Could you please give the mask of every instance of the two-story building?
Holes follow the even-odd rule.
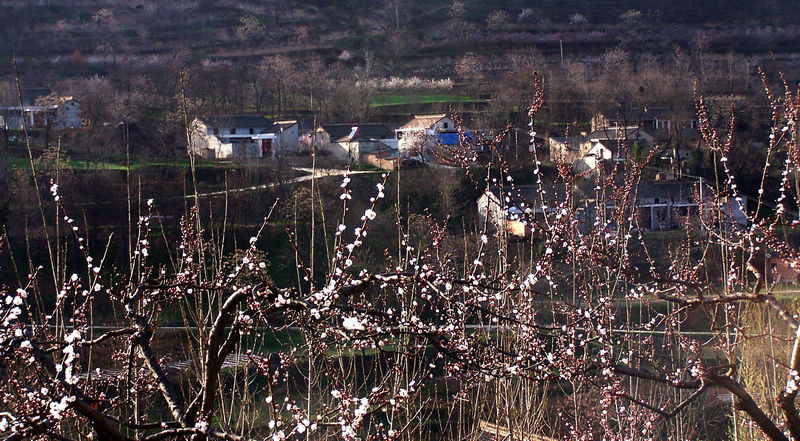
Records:
[[[718,228],[722,226],[747,225],[747,198],[719,198],[707,183],[694,180],[655,180],[640,183],[632,194],[635,213],[636,228],[646,231],[657,231],[684,228]],[[510,238],[529,238],[536,227],[546,228],[545,216],[553,215],[557,211],[555,207],[566,199],[562,189],[552,190],[552,186],[546,186],[545,192],[541,192],[538,185],[519,185],[515,190],[509,187],[490,186],[477,201],[479,228],[502,232]],[[614,201],[599,202],[589,195],[582,195],[577,191],[572,195],[573,211],[579,228],[584,234],[595,227],[597,218],[613,219],[616,208]],[[598,212],[598,207],[604,207],[604,212]],[[617,226],[611,225],[612,231]]]
[[[681,163],[691,157],[691,152],[699,148],[700,138],[698,131],[699,122],[694,110],[659,107],[657,108],[629,109],[605,112],[596,114],[592,119],[592,131],[608,130],[633,127],[646,132],[652,136],[659,147],[662,151],[661,158],[669,161],[675,171],[681,168]]]
[[[81,127],[82,123],[80,103],[71,96],[61,96],[52,92],[49,88],[26,88],[21,90],[22,100],[22,105],[7,103],[0,108],[0,126],[12,129],[20,129],[24,126],[30,127],[75,128]]]
[[[725,225],[747,225],[747,199],[742,197],[736,198],[717,197],[708,184],[697,180],[667,180],[643,181],[635,190],[638,228],[653,231],[692,227],[718,228],[720,222]],[[607,212],[613,212],[614,207],[611,202],[606,205]],[[720,213],[719,218],[715,213]]]
[[[272,131],[275,125],[263,116],[254,114],[240,114],[238,115],[221,115],[195,119],[193,125],[193,149],[194,153],[209,159],[259,158],[272,157],[275,147],[276,134]]]
[[[592,119],[592,131],[611,128],[628,127],[637,127],[653,134],[659,139],[662,135],[667,135],[670,130],[679,129],[697,130],[699,121],[693,112],[661,107],[656,108],[628,109],[598,113]]]

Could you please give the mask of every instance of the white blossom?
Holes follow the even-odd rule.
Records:
[[[364,325],[361,320],[357,317],[347,317],[343,319],[343,328],[350,330],[363,330],[365,329]]]

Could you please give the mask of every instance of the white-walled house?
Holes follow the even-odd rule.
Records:
[[[542,199],[542,194],[538,185],[518,185],[515,191],[508,187],[504,188],[493,186],[487,188],[477,201],[479,228],[494,232],[501,232],[515,239],[529,238],[533,232],[534,228],[533,222],[540,223],[546,211]],[[545,194],[550,197],[555,198],[554,194]],[[548,204],[553,205],[552,199]]]
[[[408,134],[413,134],[421,133],[434,136],[437,142],[443,145],[457,145],[461,142],[458,133],[458,128],[454,121],[445,114],[430,114],[426,115],[415,115],[413,119],[396,129],[396,138],[398,141]],[[473,137],[471,131],[464,129],[465,135],[469,138]]]
[[[70,96],[66,97],[61,97],[61,101],[57,106],[56,112],[55,127],[60,128],[77,128],[82,126],[81,107],[80,103],[76,101]]]
[[[397,134],[396,139],[402,139],[403,135],[409,132],[423,132],[430,135],[435,135],[440,133],[457,132],[457,128],[453,120],[445,114],[431,114],[427,115],[415,115],[413,119],[400,127],[396,130]]]
[[[31,127],[74,128],[81,127],[82,123],[80,103],[71,96],[59,96],[47,88],[27,88],[22,90],[22,107],[18,104],[11,104],[0,107],[0,126],[16,129],[20,129],[24,126]]]
[[[588,152],[592,145],[586,137],[587,136],[580,135],[578,136],[560,137],[550,136],[547,140],[551,160],[559,160],[569,163],[573,163],[583,158]]]
[[[329,124],[323,125],[316,130],[315,139],[316,143],[333,156],[345,160],[353,162],[361,161],[361,155],[365,153],[371,153],[379,151],[397,151],[397,141],[394,131],[385,124],[368,124],[354,123],[352,124]]]
[[[453,119],[442,113],[438,114],[414,115],[413,119],[396,129],[396,137],[399,143],[406,137],[413,135],[416,136],[425,135],[433,137],[433,141],[436,146],[455,147],[459,146],[463,140],[458,126]],[[435,162],[442,160],[449,162],[446,158],[450,155],[446,149],[437,149],[439,153],[433,153],[429,151],[422,154],[426,161]],[[471,142],[473,138],[473,131],[462,127],[463,131],[463,135],[467,141]],[[483,151],[481,146],[476,146],[477,151]],[[436,147],[432,147],[427,150],[431,150]]]
[[[635,127],[629,127],[625,128],[610,128],[598,130],[588,135],[586,143],[590,146],[581,159],[576,161],[576,166],[578,170],[595,170],[603,163],[609,163],[625,161],[629,160],[625,147],[627,144],[628,149],[633,150],[637,144],[648,149],[653,147],[655,143],[655,138],[643,130]]]
[[[246,114],[238,115],[223,115],[196,119],[193,123],[193,152],[207,159],[259,158],[272,157],[274,152],[276,135],[270,132],[274,124],[261,115]]]
[[[286,155],[297,150],[300,133],[299,124],[297,120],[289,120],[285,121],[278,121],[274,123],[272,127],[267,130],[266,133],[271,133],[275,135],[273,143],[272,156],[277,157]]]

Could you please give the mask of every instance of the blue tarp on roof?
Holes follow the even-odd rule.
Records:
[[[459,136],[457,132],[447,132],[445,133],[440,133],[436,134],[438,142],[444,145],[459,145]],[[467,140],[472,141],[472,132],[467,132],[465,133]]]

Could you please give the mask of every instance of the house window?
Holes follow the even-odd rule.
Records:
[[[219,135],[219,128],[213,128],[213,134],[215,135]]]
[[[230,130],[230,134],[236,134],[236,130],[235,128],[231,128]]]
[[[654,198],[654,203],[657,204],[659,203],[659,198]]]
[[[449,123],[448,122],[444,122],[443,124],[443,128],[446,129],[450,128],[448,127]]]
[[[250,128],[249,130],[249,134],[252,134],[250,135],[254,134],[254,128]]]

